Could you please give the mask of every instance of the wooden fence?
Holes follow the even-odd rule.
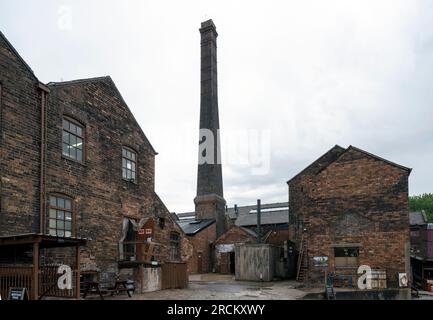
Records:
[[[33,285],[32,281],[33,269],[30,267],[0,267],[0,294],[3,299],[7,299],[9,292],[9,288],[17,287],[18,288],[26,288],[30,299]]]
[[[37,299],[40,297],[33,297],[33,267],[0,267],[0,294],[3,299],[8,299],[9,288],[26,288],[30,299]],[[75,297],[75,287],[76,283],[75,279],[77,275],[75,271],[73,271],[72,282],[72,289],[61,290],[58,286],[58,280],[61,275],[57,273],[58,266],[44,266],[39,271],[39,296],[44,296],[66,298],[71,298]]]
[[[60,289],[58,286],[58,280],[61,274],[57,274],[58,266],[46,266],[41,268],[39,272],[39,294],[42,296],[56,297],[67,298],[74,298],[76,272],[72,271],[72,289]]]
[[[188,278],[187,267],[186,263],[176,262],[170,262],[162,264],[162,289],[177,289],[186,288],[188,285]]]

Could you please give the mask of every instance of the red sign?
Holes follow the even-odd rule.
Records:
[[[143,229],[139,229],[138,232],[139,235],[144,235],[145,234],[145,230]]]
[[[146,228],[145,231],[146,236],[147,235],[152,234],[152,229],[150,228]]]

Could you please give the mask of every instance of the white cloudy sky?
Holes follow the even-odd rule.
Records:
[[[218,29],[219,97],[225,196],[229,205],[253,203],[259,197],[263,202],[287,201],[287,180],[336,144],[346,147],[353,145],[413,169],[410,180],[410,194],[433,192],[433,1],[386,0],[378,1],[208,1],[114,1],[100,0],[48,1],[0,0],[0,28],[32,68],[41,81],[47,82],[107,75],[112,77],[148,137],[159,154],[156,161],[156,189],[170,210],[180,212],[193,209],[193,199],[195,195],[198,141],[200,64],[199,33],[200,22],[212,18]],[[261,165],[254,159],[254,139],[242,140],[242,136],[259,132],[264,142],[264,164],[269,160],[269,170],[256,170]]]

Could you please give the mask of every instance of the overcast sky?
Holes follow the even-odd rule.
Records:
[[[336,144],[346,147],[352,145],[413,169],[410,179],[410,195],[433,191],[433,1],[379,1],[207,1],[114,1],[100,0],[46,1],[0,0],[0,29],[28,63],[41,81],[46,82],[110,75],[113,79],[147,136],[159,154],[156,159],[156,190],[170,210],[178,212],[193,210],[196,185],[200,88],[200,35],[198,30],[202,21],[212,18],[219,34],[218,45],[219,106],[222,141],[224,192],[228,204],[250,204],[261,198],[263,203],[288,200],[286,181]],[[253,156],[257,149],[261,150],[261,157]]]

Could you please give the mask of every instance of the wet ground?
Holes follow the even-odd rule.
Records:
[[[126,293],[112,297],[106,295],[103,299],[152,300],[284,300],[323,299],[323,288],[306,288],[296,281],[253,282],[245,281],[236,281],[232,275],[210,274],[204,274],[202,275],[190,275],[188,288],[165,290],[140,294],[133,294],[132,298],[129,298]],[[429,300],[433,300],[433,293],[424,292],[420,292],[420,297],[414,299]],[[99,299],[99,296],[92,295],[85,299]],[[342,288],[335,288],[336,292],[349,290]]]
[[[191,276],[188,288],[165,290],[140,294],[134,294],[132,299],[138,300],[163,300],[167,299],[176,300],[195,300],[199,299],[208,300],[220,300],[224,299],[233,300],[287,300],[302,299],[306,292],[296,289],[299,284],[293,281],[258,282],[236,281],[232,275],[205,274],[207,275],[195,275]],[[131,299],[122,294],[113,298],[115,299]],[[92,295],[91,299],[98,298],[98,297]],[[106,299],[112,299],[110,296]]]

